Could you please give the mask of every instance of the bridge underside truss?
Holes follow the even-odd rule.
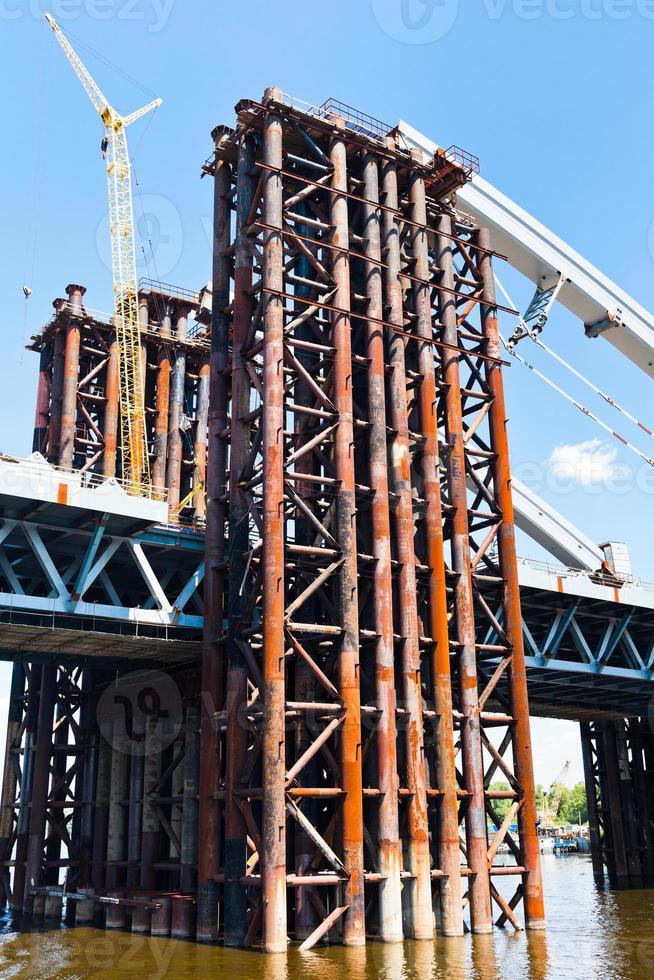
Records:
[[[263,103],[239,103],[237,130],[215,130],[215,217],[203,700],[225,704],[222,731],[204,717],[201,795],[198,936],[247,946],[261,935],[267,951],[286,949],[287,934],[311,944],[324,935],[357,945],[373,932],[387,940],[432,937],[435,919],[443,933],[490,930],[495,905],[499,922],[520,925],[516,910],[522,900],[527,926],[541,926],[543,914],[522,636],[491,252],[483,231],[459,223],[448,202],[453,182],[466,180],[466,168],[439,157],[425,166],[389,131],[355,121],[344,108],[306,114],[271,92]],[[502,589],[502,625],[481,592],[490,582]],[[509,817],[502,822],[494,811],[497,795],[510,799]],[[513,860],[500,868],[494,854],[506,842]],[[488,788],[496,776],[511,786],[499,794]],[[499,638],[490,644],[482,638],[493,627]]]

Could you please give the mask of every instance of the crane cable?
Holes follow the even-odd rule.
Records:
[[[508,354],[526,367],[583,414],[589,418],[650,466],[654,467],[654,459],[648,456],[599,418],[586,407],[578,402],[562,388],[536,367],[524,358],[517,354],[515,348],[511,348],[504,337],[500,334],[501,341]],[[651,435],[653,434],[638,422],[628,413],[619,407],[617,403],[606,396],[589,381],[579,375],[589,386],[617,409],[634,421],[638,426]],[[497,284],[511,305],[514,303],[496,276]],[[553,356],[576,374],[579,372],[557,355],[552,352]],[[541,342],[535,339],[535,342],[549,353],[549,349]]]

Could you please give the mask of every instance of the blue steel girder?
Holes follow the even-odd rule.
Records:
[[[120,623],[122,632],[161,628],[199,631],[202,627],[203,538],[201,534],[175,528],[157,527],[128,536],[106,533],[106,515],[100,515],[88,526],[66,528],[7,518],[0,523],[0,618],[4,624],[11,620],[15,625],[22,619],[34,622],[43,617],[75,627],[76,622],[91,618],[99,623]]]

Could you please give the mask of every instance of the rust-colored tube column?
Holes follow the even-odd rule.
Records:
[[[214,193],[212,323],[207,487],[207,511],[205,544],[204,615],[201,704],[201,742],[199,820],[197,937],[199,941],[215,941],[218,934],[218,886],[215,879],[220,867],[220,815],[217,797],[221,781],[221,769],[219,733],[213,714],[223,707],[223,658],[222,653],[224,601],[225,508],[227,446],[226,440],[228,393],[227,385],[229,322],[225,310],[229,303],[230,283],[229,259],[226,253],[230,244],[230,214],[229,195],[231,184],[230,166],[217,158],[214,178]],[[220,148],[222,129],[213,131],[216,149]]]
[[[52,346],[44,342],[40,352],[39,369],[33,438],[32,451],[43,453],[45,446],[49,423],[50,407],[50,393],[51,377],[50,370],[53,351]]]
[[[417,223],[413,236],[414,277],[421,282],[414,282],[414,308],[417,316],[415,332],[426,341],[418,347],[419,378],[418,385],[421,431],[424,441],[421,459],[423,482],[422,495],[426,502],[425,522],[426,562],[429,568],[429,628],[433,643],[431,658],[431,689],[436,714],[435,725],[436,774],[440,793],[437,850],[440,870],[445,874],[439,881],[440,904],[440,929],[444,935],[463,935],[463,927],[457,789],[454,742],[447,605],[441,497],[437,410],[438,398],[436,387],[430,287],[426,284],[430,278],[427,232],[427,216],[425,182],[421,174],[414,174],[411,183],[412,220]],[[419,149],[415,156],[422,158]]]
[[[207,440],[209,396],[210,362],[208,357],[203,357],[200,363],[198,377],[196,403],[196,430],[194,444],[194,464],[193,485],[196,491],[193,497],[194,516],[199,520],[204,520],[206,513],[205,493],[206,475]]]
[[[162,496],[166,486],[166,475],[168,430],[170,407],[171,339],[171,313],[170,308],[167,304],[159,328],[159,335],[163,339],[158,348],[158,363],[156,381],[155,414],[154,459],[152,471],[153,489],[157,495]]]
[[[56,697],[57,667],[46,664],[43,669],[40,692],[38,722],[35,745],[34,768],[29,825],[29,836],[26,861],[23,906],[24,913],[30,915],[34,909],[35,896],[31,893],[33,888],[41,885],[43,851],[46,826],[46,814],[50,776],[50,766],[52,751],[54,711]]]
[[[47,458],[50,463],[57,464],[59,460],[59,456],[61,440],[61,428],[65,357],[65,331],[59,327],[55,335],[53,345],[52,377],[51,398],[50,423],[47,452]],[[53,306],[58,313],[65,304],[63,300],[54,300]]]
[[[487,342],[486,354],[497,361],[486,361],[486,379],[493,398],[489,411],[491,446],[494,453],[494,496],[502,516],[497,536],[500,569],[504,585],[504,627],[512,649],[512,656],[509,668],[509,686],[514,722],[512,748],[516,777],[522,789],[523,798],[518,817],[521,856],[526,872],[523,880],[525,920],[528,929],[545,928],[543,893],[537,825],[536,798],[529,715],[529,707],[515,535],[508,440],[506,429],[507,418],[501,364],[501,351],[496,309],[496,298],[489,237],[487,229],[480,229],[478,236],[480,270],[483,277],[482,329]]]
[[[378,787],[381,792],[378,814],[378,858],[381,880],[379,886],[379,933],[382,940],[388,942],[401,941],[403,937],[401,892],[402,846],[399,833],[399,783],[397,761],[396,697],[395,693],[391,540],[385,398],[385,355],[384,332],[378,321],[384,318],[382,287],[379,195],[379,171],[377,157],[367,153],[363,164],[364,186],[364,215],[363,236],[366,241],[366,254],[371,261],[366,265],[366,292],[369,300],[367,310],[370,319],[367,324],[369,451],[370,484],[374,494],[371,506],[373,549],[375,560],[374,574],[375,660],[375,682],[376,706],[379,712],[376,731]]]
[[[182,427],[185,411],[186,357],[185,348],[177,346],[172,368],[168,441],[167,483],[168,489],[168,501],[171,511],[176,508],[181,498],[181,486],[183,443]],[[187,304],[177,303],[175,310],[175,337],[177,342],[186,340],[188,308]]]
[[[2,885],[0,892],[0,902],[5,905],[11,893],[9,885],[9,867],[3,863],[10,860],[10,846],[14,825],[14,808],[18,783],[18,769],[20,747],[17,742],[23,716],[23,702],[26,675],[24,665],[15,661],[12,668],[12,676],[8,709],[2,788],[2,794],[0,800],[0,870]]]
[[[79,364],[81,333],[76,318],[82,315],[82,298],[86,291],[83,286],[71,284],[65,287],[69,297],[68,314],[69,319],[66,330],[62,400],[61,431],[61,438],[58,464],[65,469],[72,469],[74,460],[76,423],[77,415],[77,390],[79,375]]]
[[[484,793],[484,774],[480,730],[476,660],[476,644],[468,523],[466,479],[459,364],[457,352],[443,350],[443,376],[446,386],[446,428],[449,446],[448,477],[451,504],[453,509],[451,547],[453,569],[457,575],[454,591],[459,674],[460,704],[463,717],[461,724],[461,739],[465,788],[468,793],[466,804],[465,822],[468,864],[472,873],[469,883],[471,919],[473,932],[490,932],[492,928],[490,888],[487,852],[487,834]],[[442,215],[438,220],[437,259],[441,274],[439,295],[443,340],[448,344],[458,348],[458,335],[451,236],[452,226],[450,215]]]
[[[397,626],[400,633],[403,722],[405,787],[408,791],[408,836],[406,850],[411,878],[405,882],[404,900],[409,936],[415,939],[432,939],[433,923],[423,724],[414,540],[413,501],[412,495],[404,340],[400,333],[389,329],[388,340],[390,415],[394,435],[390,457],[392,488],[396,498],[395,519],[395,538],[399,568],[396,593],[399,611]],[[386,300],[389,322],[403,330],[403,300],[401,279],[400,229],[395,214],[399,208],[397,171],[394,163],[388,159],[383,166],[383,184],[384,198],[383,227],[386,258]],[[388,149],[396,151],[395,140],[388,138]]]
[[[264,162],[271,170],[266,172],[264,188],[264,222],[275,229],[265,233],[263,283],[266,291],[264,301],[264,388],[263,411],[264,492],[263,505],[263,668],[264,690],[263,776],[263,935],[264,949],[269,952],[285,952],[287,944],[285,798],[285,715],[284,615],[285,603],[284,573],[283,452],[284,411],[283,344],[284,313],[281,293],[284,289],[283,242],[280,231],[282,224],[282,144],[282,124],[279,116],[269,111],[264,124]],[[268,89],[264,98],[276,98],[279,92]]]
[[[23,906],[26,877],[26,862],[30,825],[30,806],[33,787],[34,759],[35,754],[34,749],[38,726],[38,717],[41,683],[43,668],[40,664],[32,664],[28,680],[27,702],[24,721],[25,733],[23,745],[20,802],[16,830],[15,864],[11,905],[13,911],[20,911]]]
[[[119,355],[117,339],[114,335],[110,343],[109,360],[106,370],[106,384],[105,395],[106,399],[104,419],[104,436],[105,444],[103,460],[103,475],[107,477],[115,477],[117,470],[117,439],[119,412]]]
[[[229,491],[229,556],[228,597],[229,619],[227,643],[227,700],[225,839],[225,944],[237,946],[243,943],[247,927],[245,890],[240,882],[246,872],[247,850],[246,830],[238,799],[234,795],[247,761],[247,734],[240,712],[247,701],[247,668],[237,641],[248,611],[248,596],[241,586],[247,565],[249,535],[247,522],[248,502],[240,486],[240,477],[247,460],[250,441],[249,423],[246,418],[250,407],[250,383],[242,355],[252,318],[253,300],[249,290],[252,285],[252,254],[248,245],[246,222],[252,206],[256,185],[254,171],[254,138],[248,135],[240,143],[238,155],[237,208],[234,297],[231,433]]]
[[[334,348],[334,402],[339,418],[335,436],[335,458],[338,487],[336,498],[336,535],[342,555],[338,591],[342,633],[338,664],[338,684],[345,714],[340,740],[343,799],[341,829],[344,864],[350,876],[345,887],[345,903],[350,907],[344,918],[343,939],[346,945],[361,945],[365,943],[364,867],[363,858],[363,807],[359,648],[355,479],[352,389],[351,321],[347,313],[332,313],[332,344]],[[335,193],[331,195],[330,221],[333,228],[332,244],[343,251],[333,252],[332,277],[336,287],[333,304],[339,310],[350,310],[349,234],[347,196]],[[337,191],[348,191],[346,145],[336,137],[331,148],[330,157],[333,168],[332,187]]]

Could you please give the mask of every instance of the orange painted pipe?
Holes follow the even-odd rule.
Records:
[[[493,396],[489,412],[491,447],[495,454],[494,469],[494,495],[502,516],[497,537],[501,575],[504,583],[504,628],[512,647],[512,659],[509,671],[509,686],[514,723],[512,744],[515,773],[523,794],[523,804],[518,813],[518,820],[522,865],[527,869],[523,879],[526,928],[541,929],[545,927],[544,901],[537,825],[536,796],[530,728],[528,696],[514,520],[505,398],[500,360],[502,356],[495,303],[495,289],[491,254],[482,250],[491,247],[487,230],[481,229],[476,237],[479,248],[479,268],[483,278],[483,291],[482,328],[486,343],[486,354],[498,360],[485,362],[486,381]]]

